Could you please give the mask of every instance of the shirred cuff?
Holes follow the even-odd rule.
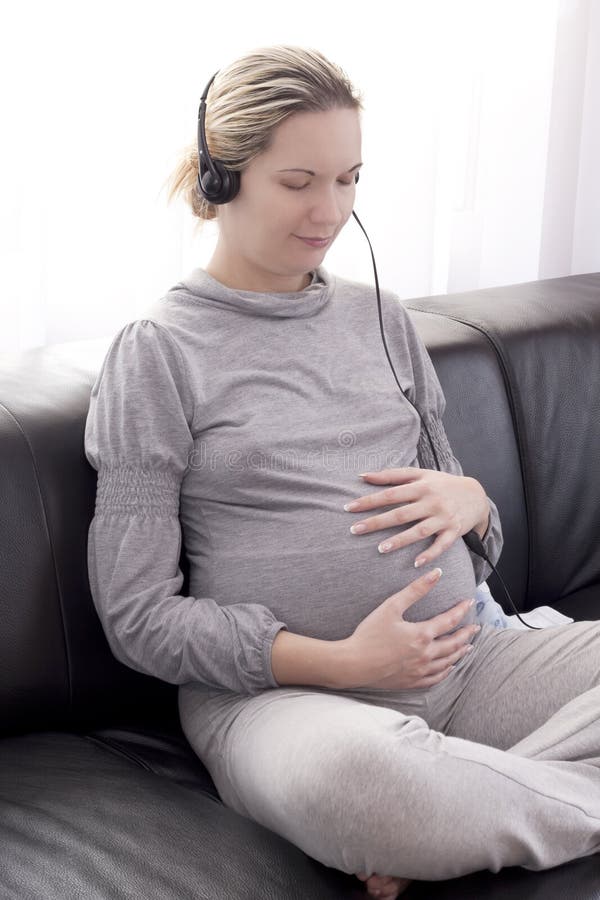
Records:
[[[492,531],[493,517],[492,508],[490,500],[486,493],[488,504],[488,524],[483,536],[481,539],[483,545],[485,546],[491,535]]]
[[[287,631],[287,627],[283,622],[276,620],[267,631],[263,643],[263,669],[266,683],[271,687],[278,688],[282,686],[276,680],[273,674],[271,661],[272,651],[272,645],[277,635],[284,627]]]
[[[95,515],[117,513],[160,518],[165,517],[177,516],[179,512],[179,500],[181,479],[175,476],[172,472],[148,467],[127,465],[119,466],[110,466],[102,465],[98,472]]]
[[[423,415],[432,442],[436,450],[441,469],[444,470],[444,463],[452,469],[455,459],[442,424],[438,417],[430,414]],[[417,454],[421,468],[432,469],[437,469],[436,461],[431,448],[427,433],[422,423],[417,449]]]

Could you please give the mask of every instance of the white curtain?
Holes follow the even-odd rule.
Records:
[[[195,266],[207,264],[217,235],[211,222],[201,237],[193,235],[194,219],[181,200],[167,206],[164,185],[182,146],[195,139],[200,92],[216,70],[253,47],[284,42],[316,47],[341,65],[364,94],[363,166],[355,208],[373,243],[380,283],[404,299],[600,270],[600,11],[600,0],[385,0],[283,4],[280,0],[213,4],[191,0],[114,0],[41,3],[22,1],[4,5],[0,27],[0,80],[2,95],[0,250],[0,351],[113,335]],[[323,262],[340,275],[373,283],[369,245],[352,217]]]

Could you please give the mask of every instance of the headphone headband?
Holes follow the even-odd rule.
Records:
[[[217,205],[230,202],[239,193],[240,183],[240,174],[227,168],[224,163],[211,157],[206,141],[205,122],[206,98],[211,85],[219,71],[218,69],[206,85],[201,98],[198,114],[198,127],[197,131],[198,149],[198,171],[197,184],[199,193],[211,204]]]

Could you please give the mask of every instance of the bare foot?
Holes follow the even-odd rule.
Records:
[[[411,882],[411,880],[403,878],[390,876],[381,876],[374,874],[368,878],[366,873],[359,873],[355,876],[362,881],[366,881],[367,890],[370,897],[378,897],[382,900],[395,900],[402,893],[403,893]]]

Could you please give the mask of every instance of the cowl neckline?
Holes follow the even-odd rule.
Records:
[[[289,292],[267,292],[245,291],[228,287],[215,279],[200,267],[193,269],[188,276],[170,290],[185,290],[199,302],[253,316],[302,318],[315,315],[328,303],[333,285],[333,277],[322,265],[312,271],[312,282],[301,291]]]

